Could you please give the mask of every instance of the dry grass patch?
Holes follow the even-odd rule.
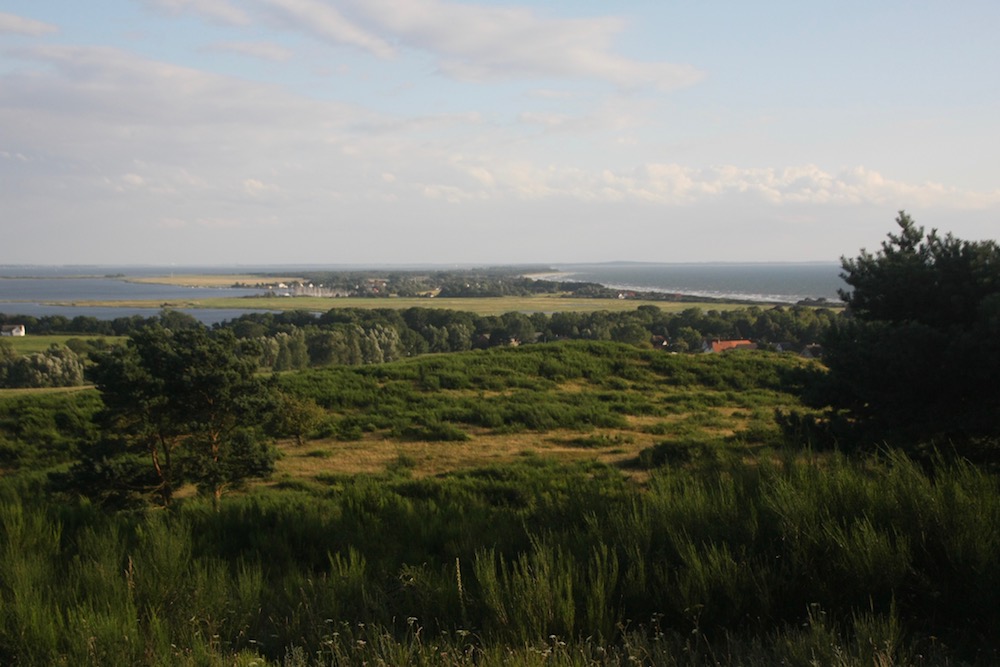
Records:
[[[594,461],[620,466],[636,458],[642,449],[655,443],[654,436],[623,430],[603,430],[595,432],[565,430],[561,431],[516,433],[512,434],[473,433],[470,440],[462,442],[399,441],[378,436],[347,442],[329,439],[307,441],[300,447],[293,440],[280,443],[282,458],[277,462],[275,473],[278,478],[306,479],[332,475],[378,474],[402,465],[415,477],[427,477],[517,461],[529,453],[565,462]]]
[[[39,395],[44,395],[60,393],[72,393],[90,390],[95,390],[93,385],[88,384],[79,386],[59,387],[27,388],[0,388],[0,396]]]

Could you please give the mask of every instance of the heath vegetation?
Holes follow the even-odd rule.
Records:
[[[246,316],[211,330],[175,313],[117,328],[127,339],[86,350],[88,387],[76,391],[4,390],[0,400],[0,663],[16,665],[988,665],[1000,662],[1000,480],[997,476],[997,316],[1000,252],[992,242],[970,243],[923,232],[904,213],[881,251],[844,262],[846,313],[800,308],[668,313],[652,306],[617,313],[481,316],[466,312],[414,309]],[[690,355],[701,337],[750,337],[761,349]],[[787,343],[823,342],[822,361],[776,351]],[[82,320],[89,341],[113,332]],[[927,315],[915,303],[938,304]],[[7,362],[27,355],[7,350]]]

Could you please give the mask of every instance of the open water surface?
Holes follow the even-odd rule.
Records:
[[[199,288],[129,282],[121,277],[162,276],[173,270],[176,274],[277,273],[295,273],[304,267],[110,267],[0,266],[0,313],[36,316],[61,315],[71,318],[80,315],[106,319],[136,315],[147,317],[158,314],[159,308],[89,307],[58,305],[59,302],[145,300],[168,302],[194,298],[227,297],[259,294],[261,290],[241,288]],[[839,304],[838,290],[848,287],[839,276],[840,266],[834,263],[767,263],[682,264],[606,263],[553,265],[553,279],[597,283],[621,290],[651,291],[774,303],[795,303],[804,299],[825,299]],[[209,324],[234,318],[246,312],[263,312],[258,309],[180,309]],[[308,267],[335,270],[339,267]]]
[[[165,275],[164,269],[131,269],[127,271],[110,267],[0,267],[0,313],[39,316],[61,315],[70,318],[83,315],[103,319],[112,319],[137,315],[148,317],[159,314],[160,308],[99,307],[60,305],[58,302],[151,300],[165,302],[198,298],[248,296],[262,293],[259,289],[189,287],[129,282],[116,275],[122,273],[129,277]],[[254,309],[239,310],[229,309],[179,309],[207,324],[213,324],[236,317],[245,312],[261,312]],[[221,272],[205,268],[192,268],[184,274]]]
[[[563,280],[597,283],[618,289],[640,291],[653,291],[700,296],[777,303],[795,303],[804,299],[825,299],[839,304],[838,290],[848,287],[839,276],[842,267],[835,263],[701,263],[679,264],[608,263],[606,264],[557,265]]]

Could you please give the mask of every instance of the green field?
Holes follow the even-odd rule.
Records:
[[[53,345],[65,345],[67,341],[73,339],[87,341],[101,339],[110,344],[124,341],[125,337],[108,336],[100,337],[89,335],[57,334],[32,335],[29,330],[27,336],[5,337],[2,340],[10,344],[15,351],[20,354],[29,354],[43,352]]]

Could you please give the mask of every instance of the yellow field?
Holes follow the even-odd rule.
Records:
[[[283,443],[280,447],[283,456],[276,465],[275,480],[315,478],[324,475],[381,474],[405,458],[413,476],[424,477],[510,462],[529,456],[536,455],[568,462],[576,460],[598,460],[608,464],[615,464],[634,458],[640,450],[653,444],[654,436],[637,439],[629,432],[630,440],[626,445],[607,448],[585,448],[569,446],[564,443],[583,433],[574,431],[541,433],[531,432],[503,435],[473,434],[472,439],[464,442],[403,442],[381,438],[368,438],[353,442],[330,440],[310,440],[300,447],[293,442]],[[595,432],[586,432],[589,437]]]

